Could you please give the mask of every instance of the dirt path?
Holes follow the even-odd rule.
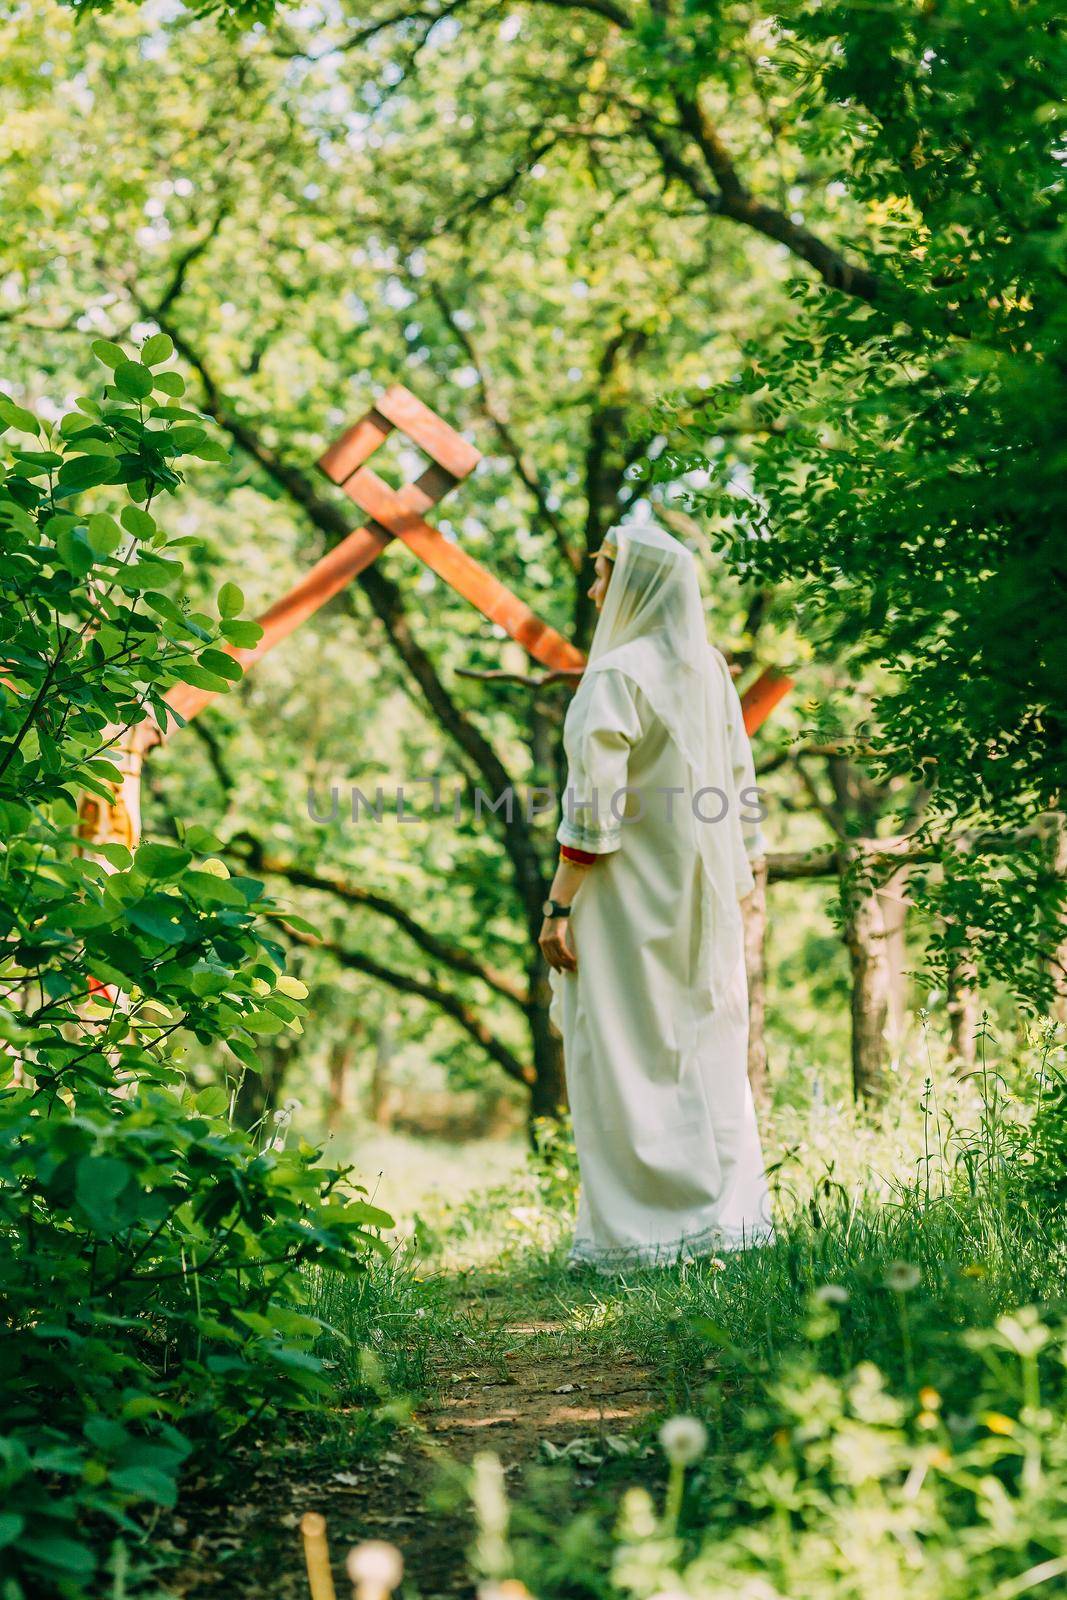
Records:
[[[416,1414],[416,1427],[385,1450],[330,1469],[297,1446],[278,1452],[245,1452],[238,1474],[247,1491],[237,1502],[222,1507],[205,1484],[200,1495],[193,1485],[186,1514],[167,1532],[186,1558],[179,1592],[191,1600],[223,1595],[230,1599],[308,1600],[297,1525],[303,1512],[314,1509],[326,1515],[339,1597],[349,1593],[343,1578],[343,1559],[351,1545],[368,1538],[389,1540],[401,1549],[405,1562],[405,1593],[426,1599],[472,1595],[467,1555],[475,1530],[457,1467],[467,1466],[479,1451],[492,1451],[502,1462],[511,1499],[525,1486],[531,1468],[558,1458],[578,1467],[577,1487],[590,1482],[603,1461],[628,1450],[627,1437],[652,1405],[647,1370],[623,1351],[605,1355],[583,1351],[580,1336],[552,1319],[523,1321],[487,1312],[483,1301],[457,1310],[477,1314],[471,1324],[485,1335],[471,1340],[473,1360],[439,1370],[440,1393]]]

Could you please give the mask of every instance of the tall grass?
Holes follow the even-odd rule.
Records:
[[[1049,1120],[1063,1115],[1064,1054],[1058,1032],[1045,1028],[1004,1064],[983,1025],[976,1073],[960,1084],[929,1058],[913,1061],[890,1104],[867,1116],[840,1102],[777,1107],[767,1125],[769,1161],[777,1194],[777,1238],[772,1245],[708,1261],[576,1281],[560,1270],[570,1224],[566,1151],[558,1142],[516,1190],[497,1190],[436,1225],[438,1259],[492,1261],[515,1298],[552,1298],[562,1336],[605,1351],[623,1347],[647,1361],[658,1385],[659,1409],[644,1427],[646,1440],[671,1412],[699,1418],[708,1444],[681,1493],[668,1492],[662,1458],[637,1453],[629,1489],[593,1493],[572,1520],[561,1519],[559,1491],[534,1486],[511,1510],[513,1536],[497,1578],[519,1575],[537,1595],[617,1594],[805,1600],[957,1600],[1062,1592],[1067,1586],[1067,1431],[1063,1411],[1067,1357],[1067,1243],[1062,1212],[1047,1202],[1063,1188],[1063,1175],[1049,1168],[1064,1142]]]

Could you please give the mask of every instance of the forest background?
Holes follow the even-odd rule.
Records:
[[[971,1069],[980,1012],[1024,1051],[1063,1002],[1064,524],[1063,33],[1050,5],[688,5],[448,3],[423,7],[115,6],[4,8],[0,342],[12,481],[49,475],[27,411],[74,446],[59,420],[107,381],[141,405],[121,360],[181,375],[157,397],[208,417],[154,511],[183,568],[155,574],[148,609],[174,637],[187,619],[256,617],[350,529],[355,514],[312,469],[325,444],[400,380],[479,446],[482,464],[444,503],[436,522],[581,647],[592,633],[587,560],[609,526],[644,501],[701,555],[711,633],[748,681],[773,666],[796,684],[755,739],[770,841],[762,1093],[777,1110],[893,1100],[894,1085]],[[479,1162],[518,1163],[527,1116],[556,1110],[563,1078],[535,936],[554,854],[554,818],[473,821],[471,806],[408,826],[324,819],[329,791],[440,781],[446,791],[560,784],[564,689],[461,674],[526,669],[513,644],[395,549],[147,762],[145,837],[178,849],[194,825],[210,858],[292,910],[274,954],[309,995],[301,1032],[285,1008],[238,1054],[207,1024],[180,1068],[196,1093],[235,1089],[239,1125],[281,1113],[369,1180],[386,1158],[386,1198],[405,1217],[425,1204],[425,1136],[483,1140]],[[141,505],[143,481],[126,470],[70,483],[91,516],[109,515],[117,482]],[[89,562],[59,557],[76,585],[116,550],[98,526]],[[386,448],[382,473],[399,484],[423,465],[414,450]],[[184,679],[222,690],[231,674],[202,650]],[[370,1130],[393,1125],[416,1135],[411,1147],[382,1141]],[[438,1171],[444,1187],[459,1183],[462,1155]]]

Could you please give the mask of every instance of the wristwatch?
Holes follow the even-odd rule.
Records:
[[[564,918],[569,916],[571,912],[571,906],[562,904],[550,898],[543,903],[542,911],[545,918]]]

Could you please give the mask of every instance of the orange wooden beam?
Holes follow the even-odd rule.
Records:
[[[772,668],[767,668],[741,696],[744,725],[747,733],[751,735],[759,728],[778,704],[794,687],[794,680]]]
[[[391,535],[367,526],[361,526],[348,535],[343,541],[313,566],[302,580],[258,619],[264,634],[255,646],[242,648],[222,644],[222,649],[247,669],[285,639],[361,572],[369,567],[391,540]],[[178,684],[165,695],[166,703],[187,722],[215,698],[217,692],[187,684]]]
[[[377,411],[458,481],[469,475],[481,459],[480,452],[412,393],[400,385],[393,385],[377,402]]]
[[[397,537],[453,590],[522,645],[531,656],[551,671],[581,669],[586,656],[545,622],[476,560],[425,521],[425,514],[480,462],[478,450],[402,385],[392,385],[372,408],[325,451],[317,466],[373,519],[356,529],[311,568],[293,589],[258,618],[263,636],[253,648],[222,647],[247,669],[281,642],[373,562]],[[365,464],[395,429],[401,432],[432,461],[416,482],[395,491]],[[746,730],[753,734],[792,686],[792,680],[768,668],[741,697]],[[216,697],[214,691],[178,684],[166,695],[166,703],[187,722]]]
[[[585,660],[583,653],[537,616],[517,596],[461,548],[425,522],[423,514],[434,502],[417,483],[395,491],[367,467],[362,467],[344,485],[345,491],[366,513],[404,543],[451,588],[523,646],[532,657],[551,670],[580,667]]]
[[[394,384],[380,399],[378,404],[328,448],[317,465],[332,482],[343,485],[397,428],[435,460],[418,481],[427,510],[477,465],[481,453],[403,386]],[[359,526],[308,571],[298,584],[257,619],[264,632],[258,644],[250,648],[220,647],[247,669],[281,642],[372,563],[392,540],[392,533],[378,524]],[[182,683],[166,694],[166,704],[188,722],[216,697],[217,692]]]

